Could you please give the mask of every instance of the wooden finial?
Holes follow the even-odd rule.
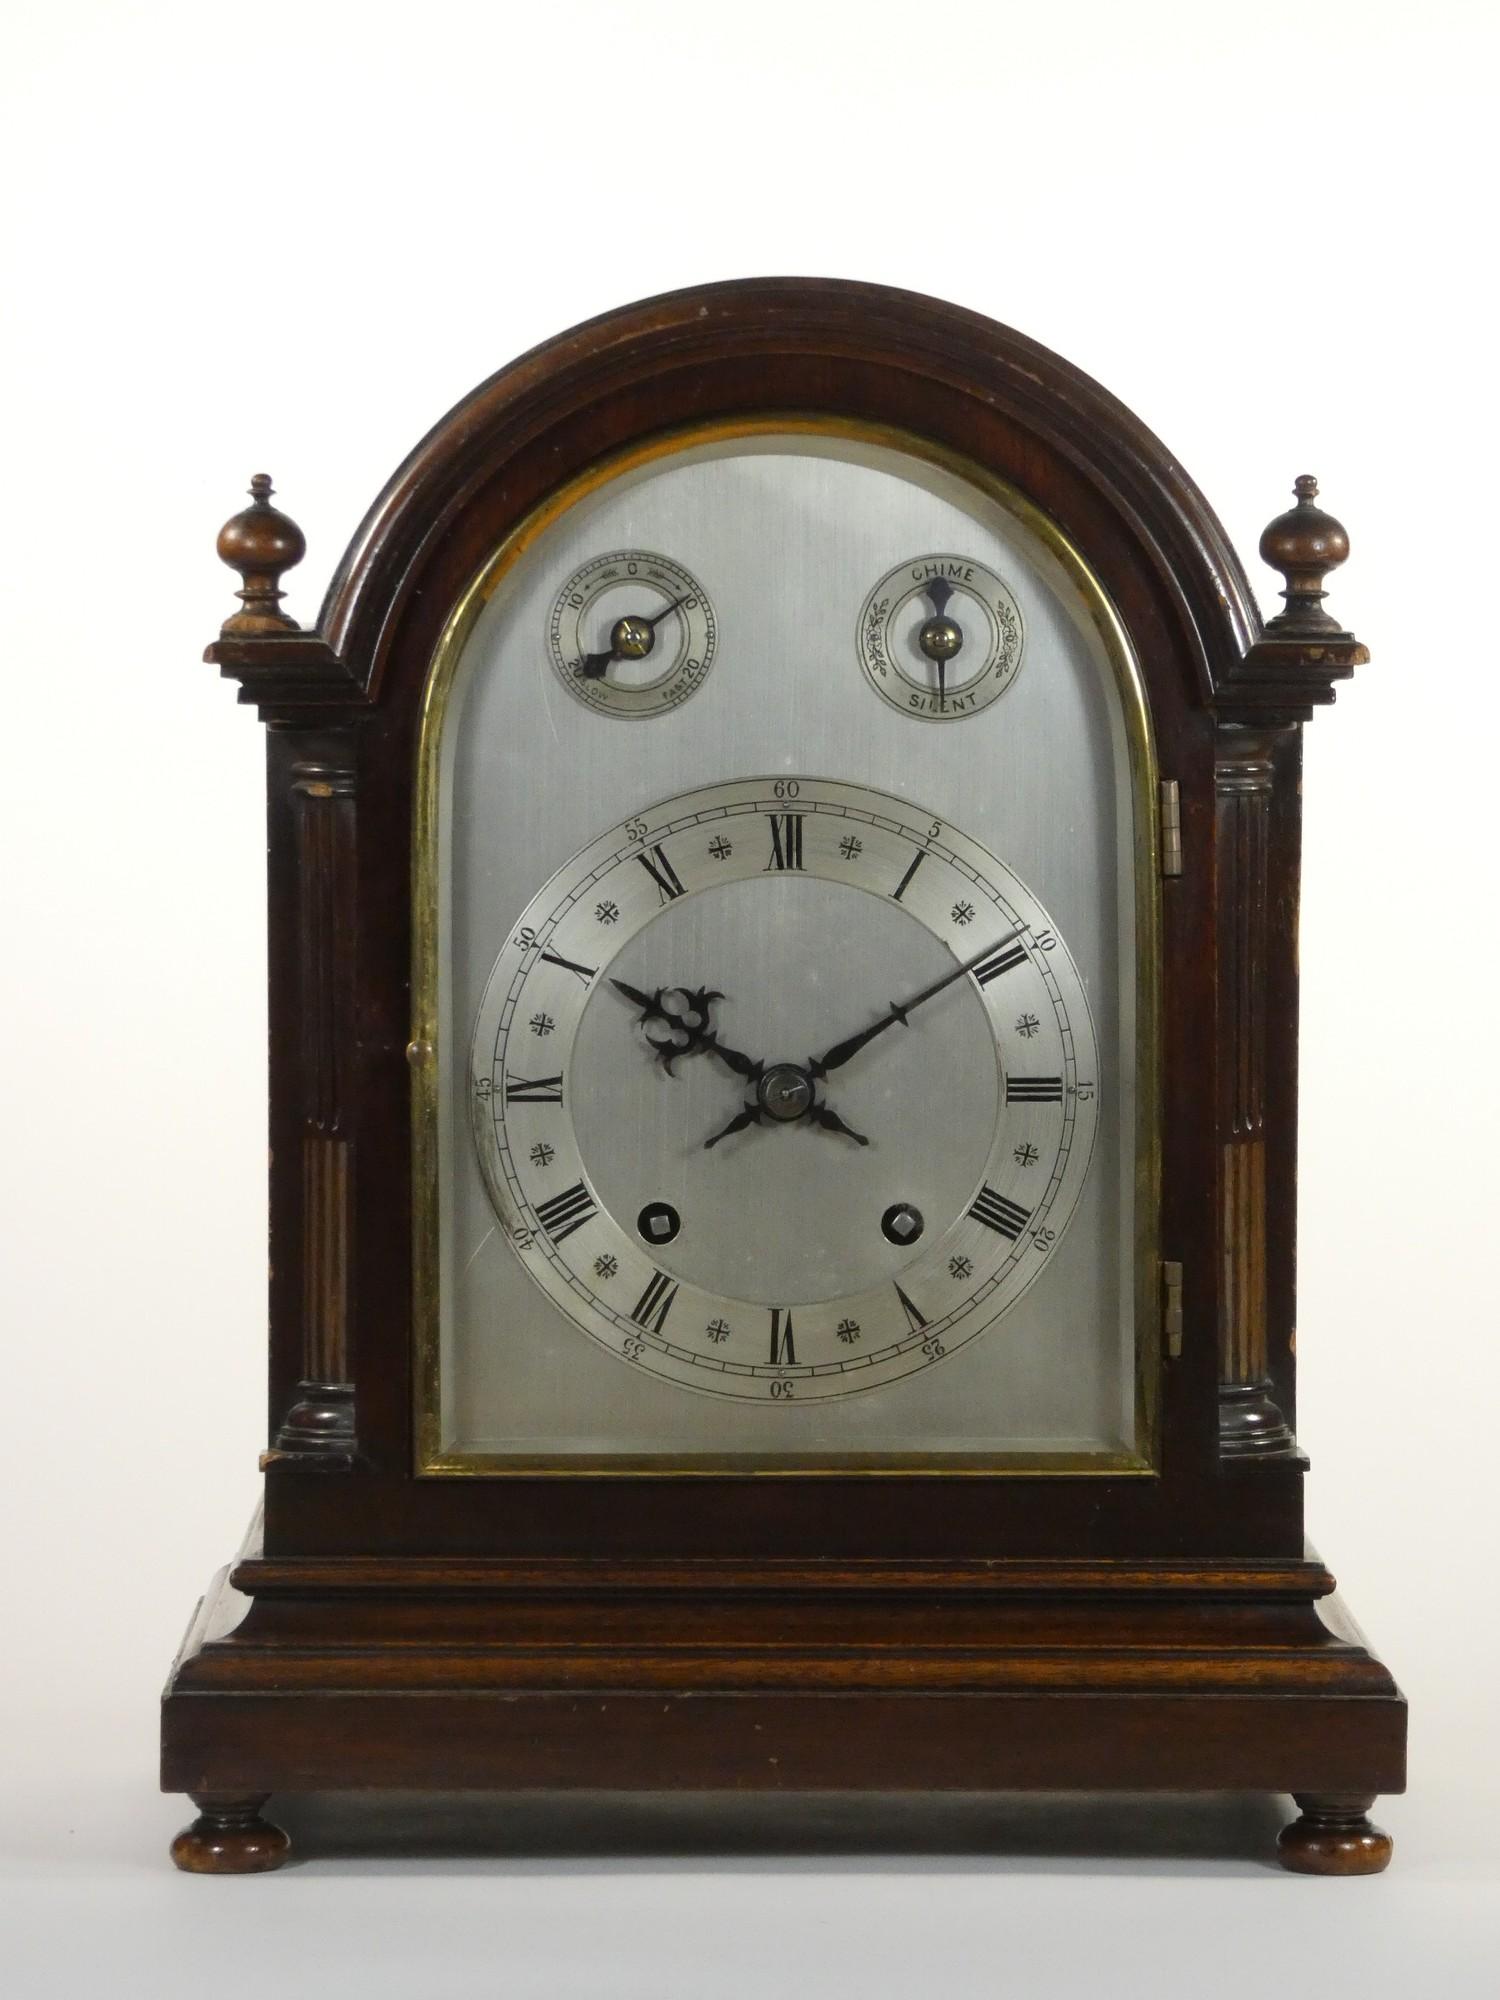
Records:
[[[1287,608],[1268,622],[1265,633],[1278,638],[1319,637],[1339,630],[1335,620],[1322,608],[1325,576],[1348,558],[1348,536],[1341,523],[1315,505],[1319,482],[1308,473],[1295,480],[1296,506],[1274,519],[1264,531],[1259,544],[1262,559],[1284,576],[1286,587],[1282,593]]]
[[[284,594],[279,587],[280,575],[301,561],[306,551],[305,537],[292,519],[269,504],[273,481],[268,474],[256,473],[250,484],[252,504],[225,523],[218,536],[217,551],[222,561],[241,575],[242,586],[238,593],[243,608],[226,620],[220,631],[226,636],[299,630],[295,621],[276,609]]]

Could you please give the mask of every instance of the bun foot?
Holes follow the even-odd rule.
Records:
[[[291,1846],[287,1833],[259,1815],[268,1793],[230,1799],[219,1795],[191,1795],[200,1816],[173,1839],[170,1855],[178,1868],[188,1872],[211,1874],[263,1873],[281,1867]]]
[[[1291,1871],[1326,1876],[1370,1875],[1384,1871],[1391,1858],[1393,1844],[1389,1835],[1371,1823],[1366,1816],[1375,1796],[1294,1795],[1302,1816],[1282,1830],[1277,1844],[1281,1865]]]

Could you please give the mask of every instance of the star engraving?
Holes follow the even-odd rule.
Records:
[[[593,1268],[596,1276],[603,1280],[607,1280],[613,1277],[618,1272],[618,1262],[614,1255],[606,1253],[596,1258]]]
[[[1038,1149],[1028,1141],[1014,1148],[1013,1156],[1017,1163],[1025,1167],[1029,1167],[1035,1164],[1039,1157]]]
[[[952,922],[959,927],[965,927],[973,920],[975,913],[975,908],[972,903],[965,901],[955,903],[950,913]]]
[[[861,1331],[860,1324],[851,1318],[846,1318],[841,1321],[836,1329],[837,1337],[846,1344],[859,1340]]]
[[[731,1330],[730,1324],[721,1317],[717,1317],[707,1324],[705,1330],[709,1338],[716,1344],[720,1344],[730,1336]]]
[[[530,1157],[534,1164],[543,1167],[550,1165],[555,1156],[555,1150],[545,1142],[538,1142],[530,1148]]]
[[[594,913],[596,919],[601,925],[610,926],[618,921],[619,913],[618,906],[612,901],[601,901],[596,907]]]
[[[1025,1013],[1015,1022],[1015,1032],[1024,1038],[1029,1039],[1034,1037],[1039,1029],[1039,1019],[1033,1014]]]
[[[539,1038],[546,1037],[554,1031],[556,1023],[554,1018],[545,1012],[539,1012],[530,1018],[529,1025],[531,1032]]]
[[[972,1262],[967,1256],[957,1255],[949,1259],[949,1269],[952,1277],[959,1280],[968,1278],[972,1273],[973,1267]]]
[[[840,844],[840,851],[846,860],[852,860],[863,852],[863,841],[851,834],[843,839]]]
[[[709,844],[708,851],[712,857],[719,861],[729,858],[733,851],[732,843],[721,835],[717,835]]]

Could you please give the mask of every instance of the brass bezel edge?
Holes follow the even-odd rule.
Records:
[[[960,454],[902,428],[829,416],[768,412],[759,416],[682,426],[659,432],[586,468],[527,514],[482,565],[450,613],[429,664],[420,712],[412,844],[412,1021],[410,1038],[412,1136],[414,1472],[420,1477],[1142,1477],[1159,1477],[1159,1391],[1162,1351],[1159,1295],[1161,1146],[1161,836],[1157,761],[1145,691],[1129,638],[1101,583],[1055,522],[1009,482]],[[437,1182],[440,1043],[438,1018],[439,819],[443,722],[459,660],[479,615],[509,571],[544,531],[590,493],[643,465],[699,446],[769,435],[808,435],[882,446],[940,468],[978,489],[1042,541],[1078,589],[1105,647],[1119,690],[1131,787],[1135,890],[1137,1095],[1135,1293],[1135,1406],[1140,1452],[956,1454],[913,1454],[895,1463],[808,1460],[766,1462],[735,1454],[701,1455],[687,1460],[641,1455],[587,1459],[448,1452],[442,1447]]]

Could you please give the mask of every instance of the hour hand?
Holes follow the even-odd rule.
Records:
[[[620,979],[612,978],[610,983],[626,998],[642,1009],[643,1020],[659,1014],[662,1010],[660,1004],[663,989],[658,988],[654,994],[649,995]]]
[[[716,1056],[735,1074],[753,1083],[758,1083],[764,1072],[763,1063],[723,1044],[711,1029],[704,1037],[703,1045],[707,1052]]]
[[[674,1064],[680,1057],[712,1052],[735,1074],[753,1083],[759,1080],[765,1066],[761,1062],[721,1043],[710,1025],[711,1005],[725,995],[714,989],[659,988],[649,994],[624,981],[612,978],[611,982],[624,997],[641,1009],[640,1024],[645,1030],[655,1023],[667,1029],[664,1037],[647,1032],[645,1038],[670,1076]],[[664,1003],[667,996],[675,999],[679,1005],[670,1008]]]

